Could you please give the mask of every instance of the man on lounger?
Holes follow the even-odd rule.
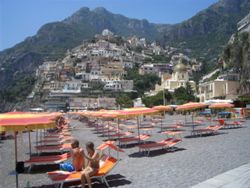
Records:
[[[79,141],[75,139],[73,139],[71,145],[72,149],[71,153],[72,159],[72,163],[64,163],[60,165],[60,169],[71,172],[74,171],[81,171],[85,168],[84,163],[84,153],[83,149],[79,147]]]

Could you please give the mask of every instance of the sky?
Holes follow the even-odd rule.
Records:
[[[146,19],[150,22],[170,24],[178,23],[192,17],[193,16],[200,11],[208,7],[219,0],[0,0],[0,51],[9,48],[22,41],[27,37],[35,35],[41,26],[49,22],[60,21],[69,16],[82,7],[88,7],[91,9],[98,7],[103,7],[112,12],[124,15],[131,18]]]

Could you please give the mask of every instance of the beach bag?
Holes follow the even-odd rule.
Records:
[[[74,166],[70,163],[65,162],[65,163],[60,164],[60,168],[61,170],[70,172],[75,171]]]

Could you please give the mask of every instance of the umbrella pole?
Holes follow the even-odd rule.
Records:
[[[15,168],[17,167],[17,159],[18,161],[17,156],[17,132],[14,132],[14,137],[15,151]],[[18,171],[17,173],[16,169],[14,170],[16,171],[15,175],[16,173],[16,188],[18,188]]]
[[[120,148],[120,135],[119,122],[119,118],[117,118],[117,125],[118,139],[118,144]]]
[[[164,114],[161,120],[161,125],[160,130],[162,133],[163,122]]]
[[[36,130],[36,146],[38,146],[38,130]],[[36,149],[36,153],[37,155],[37,151]]]
[[[194,132],[194,127],[193,114],[195,112],[192,112],[192,120],[193,130]]]
[[[31,140],[30,129],[28,133],[29,139],[29,149],[30,159],[31,157],[31,153],[32,155],[31,150]]]
[[[110,123],[108,119],[108,140],[110,140]]]
[[[140,145],[140,130],[139,125],[140,127],[139,123],[140,125],[139,120],[139,116],[137,116],[137,125],[138,139],[138,145]]]

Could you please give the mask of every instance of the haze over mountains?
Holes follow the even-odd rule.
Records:
[[[158,24],[150,23],[146,20],[131,19],[119,14],[114,14],[103,8],[97,8],[91,11],[89,8],[82,8],[71,16],[60,22],[48,23],[41,27],[35,36],[29,37],[22,42],[9,49],[0,52],[0,89],[2,97],[17,86],[29,80],[31,88],[33,81],[32,76],[37,67],[45,60],[54,60],[63,56],[67,49],[70,49],[80,44],[84,39],[90,39],[96,34],[107,28],[116,34],[125,37],[135,35],[139,37],[143,37],[151,41],[155,40],[163,46],[167,45],[177,47],[195,57],[203,58],[207,63],[216,58],[230,37],[236,30],[237,22],[242,19],[245,15],[249,13],[250,7],[250,0],[220,0],[219,2],[198,13],[197,15],[181,23],[173,25],[165,24]],[[20,92],[24,95],[32,89],[24,87]],[[17,96],[17,100],[22,99]]]

